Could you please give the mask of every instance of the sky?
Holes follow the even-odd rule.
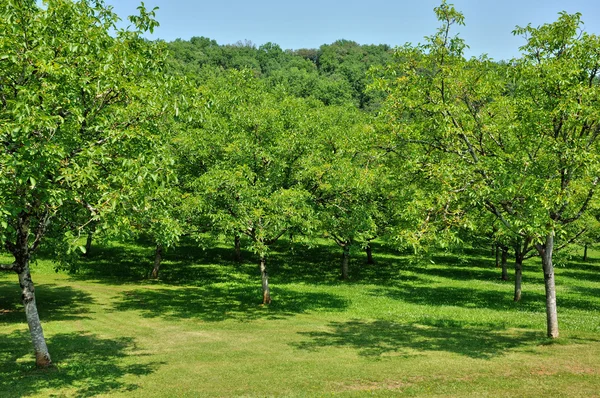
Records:
[[[156,17],[160,25],[149,38],[170,41],[180,38],[187,40],[194,36],[204,36],[215,40],[220,44],[229,44],[247,40],[258,46],[268,42],[276,43],[284,49],[317,48],[340,39],[352,40],[361,44],[386,44],[393,46],[423,43],[425,36],[432,35],[439,25],[432,9],[440,4],[440,0],[347,0],[343,1],[319,0],[288,1],[282,0],[224,0],[220,1],[188,0],[144,0],[147,8],[159,7]],[[525,26],[530,23],[535,27],[556,20],[560,11],[571,13],[581,12],[585,32],[600,34],[600,0],[449,0],[465,17],[466,26],[454,30],[470,45],[466,56],[478,56],[484,53],[496,60],[509,59],[519,55],[518,47],[524,44],[524,39],[511,33],[516,26]],[[136,13],[140,0],[105,0],[124,21],[128,15]]]

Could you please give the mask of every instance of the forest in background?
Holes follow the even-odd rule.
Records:
[[[252,71],[253,75],[263,81],[268,88],[273,89],[278,86],[284,87],[288,94],[299,97],[317,99],[325,105],[353,105],[367,112],[374,112],[380,107],[384,98],[383,94],[368,90],[369,78],[367,74],[371,67],[382,67],[392,60],[393,50],[389,45],[361,45],[352,41],[342,39],[330,44],[325,44],[317,49],[282,50],[276,43],[267,43],[257,47],[250,41],[240,41],[234,44],[220,45],[215,41],[205,37],[193,37],[189,40],[180,39],[167,43],[171,56],[170,62],[174,71],[184,74],[199,84],[209,76],[231,69]]]

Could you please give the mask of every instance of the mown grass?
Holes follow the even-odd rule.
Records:
[[[41,317],[56,369],[36,371],[15,275],[0,274],[0,397],[37,396],[188,397],[271,396],[504,396],[535,397],[543,395],[574,397],[600,396],[600,253],[586,262],[575,260],[556,270],[561,338],[552,342],[545,338],[544,286],[538,259],[530,260],[525,266],[523,301],[513,304],[511,282],[502,282],[489,253],[468,249],[459,255],[444,252],[426,261],[412,261],[411,257],[375,246],[376,265],[368,265],[360,252],[352,260],[350,281],[338,281],[339,249],[325,242],[310,248],[282,243],[269,259],[273,305],[261,306],[260,281],[254,256],[245,252],[246,262],[236,265],[231,248],[224,244],[203,251],[190,241],[166,254],[159,282],[145,279],[151,266],[152,247],[142,243],[95,246],[90,259],[82,259],[77,274],[56,273],[51,259],[42,258],[34,266],[34,279]]]

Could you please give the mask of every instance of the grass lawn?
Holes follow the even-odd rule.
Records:
[[[152,249],[141,244],[96,246],[76,274],[55,273],[50,259],[41,259],[33,266],[38,306],[55,369],[44,371],[34,369],[32,349],[22,308],[16,274],[0,274],[0,396],[80,397],[89,396],[131,397],[330,396],[454,396],[585,397],[600,396],[600,259],[600,253],[592,253],[588,262],[572,261],[556,270],[561,339],[552,342],[546,339],[543,277],[538,258],[525,264],[522,302],[512,303],[512,282],[503,282],[490,254],[471,249],[460,256],[445,253],[419,263],[376,246],[374,252],[376,265],[366,265],[364,255],[358,252],[351,261],[351,281],[338,281],[339,249],[325,243],[308,249],[283,243],[269,259],[273,305],[261,306],[260,276],[252,254],[242,266],[232,262],[233,250],[226,246],[203,250],[189,242],[166,254],[158,283],[144,278],[151,267]]]

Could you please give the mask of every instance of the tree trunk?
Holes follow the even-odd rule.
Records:
[[[265,258],[266,257],[262,256],[260,258],[260,268],[262,280],[263,300],[263,304],[270,304],[272,300],[271,299],[269,286],[268,281],[268,276],[266,267]]]
[[[154,279],[158,279],[159,271],[162,258],[162,252],[163,248],[161,244],[157,244],[156,246],[155,253],[154,266],[151,274],[151,278]]]
[[[93,237],[93,232],[88,232],[88,233],[86,241],[84,257],[89,257],[90,255],[91,248]]]
[[[554,270],[552,260],[554,241],[554,233],[550,232],[546,237],[546,241],[544,245],[537,244],[536,247],[541,257],[544,275],[546,299],[547,331],[547,336],[554,339],[559,337],[556,295]]]
[[[522,280],[523,260],[524,255],[522,252],[521,244],[517,243],[515,246],[515,280],[514,299],[515,303],[521,299],[522,284]]]
[[[40,320],[35,299],[35,290],[29,267],[29,260],[31,256],[29,245],[29,215],[23,212],[19,214],[17,232],[17,239],[11,251],[15,259],[15,265],[13,269],[19,277],[19,284],[21,287],[21,298],[27,321],[35,355],[35,363],[37,367],[44,368],[52,366],[52,362],[48,348]],[[35,245],[41,237],[43,230],[38,230]]]
[[[504,246],[501,249],[501,255],[502,279],[503,281],[507,281],[508,279],[507,258],[508,260],[508,247]]]
[[[239,235],[235,235],[234,241],[235,251],[235,258],[234,256],[235,261],[239,263],[242,262],[241,247],[241,240]]]
[[[347,280],[348,278],[348,274],[349,254],[350,248],[348,243],[346,243],[343,247],[343,252],[341,270],[341,279],[343,280]]]
[[[586,244],[585,243],[584,248],[583,261],[587,261],[588,255],[588,245]]]
[[[496,267],[498,268],[500,265],[500,246],[497,244],[496,243],[495,251]]]
[[[374,261],[372,253],[372,248],[370,244],[368,244],[365,249],[366,250],[367,260],[367,264],[371,265],[374,264]]]
[[[45,340],[37,308],[35,296],[35,288],[31,277],[29,263],[31,254],[29,244],[29,228],[30,224],[29,215],[25,213],[20,213],[18,220],[17,236],[16,243],[11,251],[15,259],[15,267],[13,268],[18,275],[19,282],[21,290],[21,296],[32,341],[36,360],[36,367],[45,368],[52,366],[52,362],[50,356]],[[36,237],[36,241],[42,236]]]
[[[52,365],[51,358],[45,340],[37,308],[35,296],[35,290],[30,273],[29,262],[26,258],[23,264],[19,264],[17,272],[22,294],[22,300],[25,311],[26,317],[32,340],[36,361],[36,366],[42,368],[46,368]]]

